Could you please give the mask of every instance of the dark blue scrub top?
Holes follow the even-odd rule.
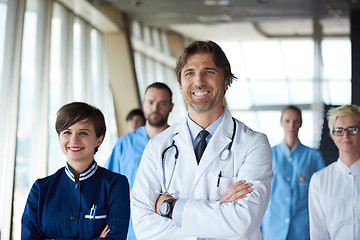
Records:
[[[74,176],[68,165],[60,169],[54,174],[45,178],[36,180],[29,194],[22,218],[22,226],[21,239],[97,239],[107,224],[111,230],[105,239],[126,239],[130,214],[129,191],[129,185],[125,176],[110,171],[97,165],[94,160],[87,170],[80,174],[79,182],[75,182]],[[95,212],[90,210],[96,208]]]

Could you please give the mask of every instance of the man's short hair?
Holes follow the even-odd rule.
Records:
[[[126,121],[127,121],[131,120],[134,116],[138,116],[142,118],[144,121],[144,122],[146,121],[144,115],[143,111],[140,109],[134,109],[130,111],[126,117]]]
[[[186,64],[188,58],[194,54],[205,53],[210,53],[214,62],[216,66],[222,69],[224,73],[225,80],[228,80],[229,87],[235,77],[231,71],[231,67],[229,62],[225,54],[219,45],[212,41],[194,41],[185,48],[183,53],[177,60],[175,71],[179,83],[181,86],[181,72],[183,68]]]
[[[145,93],[146,93],[149,88],[164,89],[168,91],[169,92],[170,100],[171,104],[172,102],[172,92],[170,88],[165,84],[160,82],[155,82],[151,84],[146,88]]]

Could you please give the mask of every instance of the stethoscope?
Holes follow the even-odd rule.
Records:
[[[167,194],[172,195],[172,194],[168,192],[174,173],[175,168],[177,163],[179,152],[178,148],[175,144],[175,140],[174,139],[172,143],[170,146],[166,147],[162,153],[162,162],[163,178],[163,182],[165,189],[166,190],[160,194]],[[168,150],[172,148],[173,146],[175,149],[175,159],[174,164],[172,169],[172,173],[168,184],[166,188],[165,168],[165,155]],[[233,119],[232,117],[234,126],[233,131],[233,133],[231,138],[231,142],[229,143],[228,148],[223,151],[220,156],[220,158],[223,162],[224,161],[229,157],[231,148],[235,137],[236,131],[236,123],[234,117]]]

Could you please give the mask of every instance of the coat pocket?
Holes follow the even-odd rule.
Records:
[[[221,196],[223,196],[230,186],[238,180],[234,177],[226,177],[217,175],[212,175],[211,178],[211,183],[209,191],[209,195],[208,197],[210,201],[216,201],[220,200]]]

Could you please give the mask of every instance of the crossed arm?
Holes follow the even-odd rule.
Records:
[[[221,196],[220,201],[225,202],[233,202],[237,201],[246,197],[246,195],[252,192],[252,184],[250,183],[246,183],[246,181],[245,180],[241,180],[231,185],[230,186],[225,193]],[[160,215],[160,213],[159,209],[162,202],[168,199],[173,198],[171,195],[161,194],[160,194],[156,202],[155,207],[155,212]],[[172,218],[172,211],[170,214],[170,218]],[[176,203],[176,199],[173,204],[175,205]]]

